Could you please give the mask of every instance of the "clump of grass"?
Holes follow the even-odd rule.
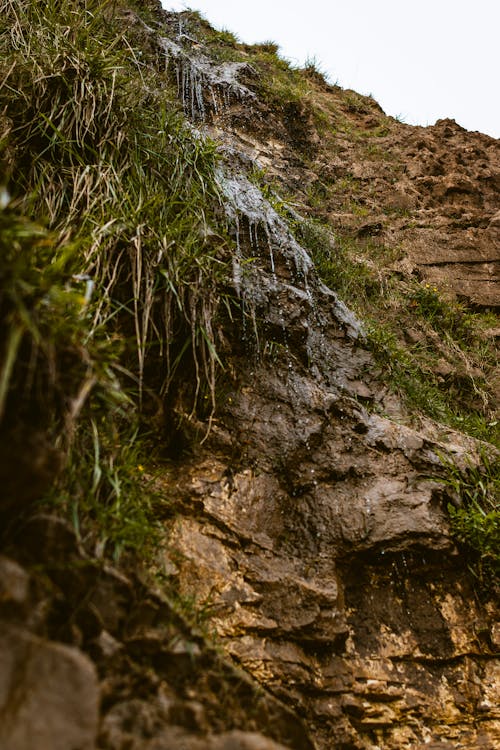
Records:
[[[99,418],[95,408],[91,417],[79,424],[65,470],[50,493],[45,499],[43,505],[57,508],[70,518],[79,538],[98,558],[111,557],[116,561],[125,553],[139,554],[142,560],[151,556],[160,540],[160,527],[154,516],[159,500],[154,489],[151,474],[151,447],[146,437],[140,435],[139,428],[130,420],[118,419],[110,420],[109,409]]]
[[[352,90],[346,90],[343,95],[343,102],[349,112],[361,114],[367,114],[371,112],[371,102],[369,98],[363,96]]]
[[[337,292],[339,296],[357,311],[361,312],[367,301],[379,297],[382,291],[382,277],[378,276],[362,255],[359,247],[356,259],[352,257],[354,244],[349,238],[334,237],[330,229],[321,222],[314,220],[306,220],[301,222],[296,222],[295,231],[297,238],[309,251],[315,263],[317,271],[324,283]]]
[[[98,296],[91,333],[107,324],[110,319],[120,322],[131,357],[135,355],[141,393],[148,368],[161,372],[154,384],[164,395],[168,392],[181,359],[195,372],[194,404],[202,379],[214,383],[216,343],[213,322],[217,307],[216,287],[225,270],[221,252],[225,242],[222,228],[215,248],[219,198],[214,175],[216,164],[215,147],[190,129],[170,99],[166,79],[156,70],[145,67],[127,37],[126,27],[113,12],[113,5],[87,1],[84,11],[77,1],[38,3],[3,0],[0,53],[3,165],[9,179],[9,188],[28,216],[46,221],[59,238],[71,237],[81,248],[74,270],[92,277]]]
[[[448,503],[448,511],[450,515],[452,530],[458,542],[464,546],[468,552],[471,560],[471,570],[477,578],[482,589],[489,590],[500,587],[500,462],[498,457],[491,458],[484,451],[481,456],[481,463],[476,465],[469,461],[463,472],[452,462],[442,459],[446,474],[441,480],[453,494],[454,503]]]
[[[299,69],[292,66],[289,61],[279,55],[279,46],[273,42],[269,41],[264,43],[247,47],[252,65],[256,68],[260,75],[256,87],[261,98],[266,101],[274,108],[278,110],[294,105],[305,105],[308,91],[310,87],[305,76]]]
[[[409,406],[415,411],[423,413],[438,421],[479,439],[488,441],[495,445],[500,445],[497,420],[491,420],[484,411],[464,404],[463,395],[451,384],[441,384],[433,370],[433,362],[424,351],[420,351],[418,347],[409,348],[402,345],[390,324],[384,324],[372,318],[366,326],[369,345],[377,361],[383,369],[385,377],[393,389],[406,399]]]
[[[449,333],[453,338],[465,340],[472,334],[470,322],[465,309],[457,302],[453,303],[443,298],[436,286],[425,283],[417,286],[409,295],[409,305],[417,314],[425,318],[435,330],[441,333]]]
[[[216,332],[220,285],[226,274],[227,237],[215,175],[217,160],[215,146],[190,127],[179,110],[165,72],[134,48],[134,25],[120,14],[120,4],[104,2],[0,0],[0,165],[10,203],[0,214],[0,311],[2,315],[0,385],[1,430],[8,431],[17,420],[29,429],[36,421],[67,458],[67,465],[47,500],[71,515],[82,537],[114,557],[126,550],[144,550],[154,538],[153,493],[144,480],[151,459],[141,434],[140,420],[168,412],[160,428],[174,434],[173,413],[180,409],[187,420],[198,408],[208,420],[215,406],[217,369],[221,367]]]

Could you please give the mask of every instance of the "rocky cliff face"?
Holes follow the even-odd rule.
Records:
[[[418,430],[405,426],[404,408],[390,400],[363,342],[362,327],[330,290],[324,288],[265,199],[241,175],[256,161],[305,202],[309,186],[350,175],[346,190],[355,193],[359,211],[340,211],[345,195],[326,195],[319,212],[326,213],[332,225],[358,235],[376,234],[401,251],[397,264],[408,272],[418,268],[424,280],[445,285],[481,306],[498,305],[498,238],[495,230],[498,192],[498,144],[483,135],[467,133],[449,120],[425,130],[392,122],[376,144],[387,160],[345,137],[335,141],[335,156],[330,158],[305,112],[274,112],[247,94],[242,104],[228,84],[226,107],[212,111],[209,131],[221,141],[227,169],[240,168],[228,191],[238,249],[243,258],[258,258],[252,267],[238,277],[238,294],[244,298],[251,319],[272,333],[273,343],[254,362],[231,341],[235,382],[229,387],[203,454],[175,469],[178,516],[170,528],[168,556],[182,592],[195,592],[214,612],[214,624],[227,652],[259,681],[305,719],[312,741],[320,748],[493,747],[498,741],[498,645],[492,610],[478,604],[449,534],[437,456],[451,452],[458,461],[475,449],[462,435],[422,424]],[[357,99],[351,115],[368,132],[387,122],[373,102]],[[328,86],[316,96],[323,102],[341,96]],[[196,58],[197,50],[189,47],[184,56]],[[208,88],[220,85],[208,75]],[[309,162],[296,156],[306,150]]]
[[[237,320],[228,312],[220,321],[220,352],[226,367],[218,382],[218,408],[209,418],[189,421],[205,438],[201,444],[165,462],[155,474],[156,492],[169,500],[163,546],[156,563],[162,586],[152,587],[150,579],[95,564],[67,524],[46,516],[31,517],[4,549],[2,564],[4,630],[0,660],[5,665],[0,689],[3,747],[13,750],[60,748],[228,750],[328,749],[387,750],[413,748],[493,750],[500,742],[500,635],[494,598],[477,595],[475,582],[450,533],[443,459],[463,467],[480,461],[478,440],[412,412],[391,389],[368,344],[364,324],[322,280],[293,226],[304,217],[327,219],[333,232],[352,239],[377,238],[391,254],[384,264],[395,275],[419,278],[484,309],[498,307],[499,143],[445,120],[430,128],[413,128],[387,118],[373,101],[328,85],[312,70],[306,75],[316,109],[294,100],[276,103],[263,95],[263,83],[244,48],[238,61],[217,58],[205,24],[191,14],[156,13],[154,24],[128,10],[128,23],[136,25],[159,65],[167,66],[177,85],[180,102],[202,138],[210,136],[219,144],[222,208],[233,243],[232,272],[225,294],[238,302]],[[174,611],[172,592],[208,614],[217,649]],[[187,422],[181,395],[170,408]],[[285,208],[275,195],[278,188],[294,197]],[[26,573],[42,558],[45,576]],[[337,127],[324,130],[330,115]]]

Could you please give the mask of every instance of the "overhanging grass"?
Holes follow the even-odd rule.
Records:
[[[191,357],[199,386],[204,378],[213,384],[216,346],[213,322],[217,306],[215,287],[226,270],[221,251],[226,241],[218,228],[218,197],[214,174],[216,164],[215,147],[189,127],[171,99],[167,78],[152,67],[144,66],[127,35],[127,27],[120,19],[118,4],[74,1],[40,3],[3,0],[0,45],[0,106],[3,113],[1,138],[3,170],[8,177],[9,189],[27,216],[46,222],[59,238],[70,238],[80,246],[72,270],[92,277],[96,290],[93,329],[129,315],[123,326],[135,351],[141,392],[149,355],[161,367],[161,392],[166,393],[173,378],[173,367],[181,351]]]
[[[155,67],[153,57],[145,61],[135,44],[146,32],[141,24],[121,14],[121,3],[68,0],[50,0],[46,3],[0,0],[0,183],[11,202],[1,214],[0,305],[4,324],[0,339],[3,357],[0,376],[1,429],[7,434],[15,421],[40,425],[69,459],[49,501],[66,509],[79,527],[86,525],[103,549],[118,554],[124,549],[143,547],[154,536],[150,508],[152,500],[141,473],[150,452],[139,433],[140,411],[168,434],[176,428],[163,414],[182,411],[188,417],[201,405],[205,416],[215,407],[215,370],[220,366],[215,323],[219,301],[218,287],[226,274],[227,237],[215,177],[217,159],[214,145],[191,128],[180,111],[163,68]]]

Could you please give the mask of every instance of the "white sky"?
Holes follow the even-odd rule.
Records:
[[[388,114],[402,117],[406,123],[428,125],[443,117],[451,117],[464,127],[500,138],[500,0],[305,0],[194,0],[190,2],[161,0],[167,10],[197,9],[217,28],[230,30],[243,42],[252,43],[272,40],[279,44],[281,54],[295,64],[303,65],[307,58],[314,58],[330,81],[363,94],[372,94]]]

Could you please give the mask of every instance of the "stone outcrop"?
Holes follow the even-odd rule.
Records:
[[[228,213],[237,248],[233,283],[247,313],[247,339],[230,341],[227,352],[234,377],[224,385],[225,399],[202,451],[169,474],[165,492],[176,483],[176,519],[167,525],[167,570],[185,595],[193,595],[209,612],[227,653],[271,692],[305,718],[309,735],[317,748],[493,748],[500,740],[498,679],[493,608],[476,603],[471,580],[450,537],[445,506],[450,499],[439,480],[444,455],[459,463],[475,454],[474,440],[430,422],[410,423],[403,406],[388,393],[364,345],[363,328],[330,290],[326,290],[284,223],[258,191],[242,177],[255,160],[298,194],[314,179],[294,157],[296,146],[272,115],[252,118],[237,103],[213,114],[211,130],[218,137],[226,168],[221,184],[229,202]],[[404,249],[399,263],[485,307],[498,305],[494,209],[498,194],[498,147],[492,139],[465,131],[446,120],[427,130],[397,124],[379,143],[390,148],[397,165],[379,169],[372,158],[361,164],[358,146],[348,143],[331,169],[351,175],[373,216],[348,216],[330,211],[331,223],[355,233],[378,234]],[[257,355],[252,355],[252,339],[262,329],[269,344]],[[240,271],[241,262],[250,257],[255,260]],[[310,146],[321,160],[321,145]]]
[[[99,699],[97,674],[93,662],[78,649],[37,636],[23,627],[30,602],[30,579],[25,569],[9,558],[0,557],[0,746],[5,750],[24,750],[35,747],[39,750],[94,750],[97,735]]]
[[[0,670],[1,674],[0,697],[0,744],[6,750],[25,750],[30,747],[42,750],[94,750],[97,731],[98,709],[98,685],[94,666],[87,657],[77,650],[64,645],[45,641],[21,630],[3,627],[0,631]]]
[[[332,300],[329,306],[320,301],[324,288],[309,274],[306,295],[293,284],[294,267],[280,260],[280,250],[270,234],[272,264],[266,244],[260,258],[256,318],[268,320],[279,341],[274,352],[248,367],[240,359],[232,363],[239,377],[230,390],[203,452],[168,476],[167,492],[177,482],[176,520],[168,525],[167,568],[184,595],[196,594],[199,603],[210,611],[226,651],[261,683],[304,717],[316,748],[354,748],[447,747],[490,748],[499,739],[498,694],[492,613],[475,603],[472,585],[449,535],[438,455],[452,453],[458,462],[474,450],[474,442],[450,431],[414,430],[375,412],[384,410],[385,388],[369,376],[370,360],[353,320],[349,327]],[[278,328],[281,317],[287,321],[286,334]],[[322,336],[315,337],[319,317]]]
[[[49,515],[36,515],[18,527],[19,536],[11,538],[7,556],[0,557],[0,747],[7,750],[163,750],[168,747],[189,750],[279,750],[283,747],[310,750],[314,747],[300,718],[280,700],[267,693],[243,671],[235,667],[212,646],[202,632],[182,617],[165,592],[134,574],[120,571],[86,556],[69,524]],[[40,576],[40,561],[44,569]]]

